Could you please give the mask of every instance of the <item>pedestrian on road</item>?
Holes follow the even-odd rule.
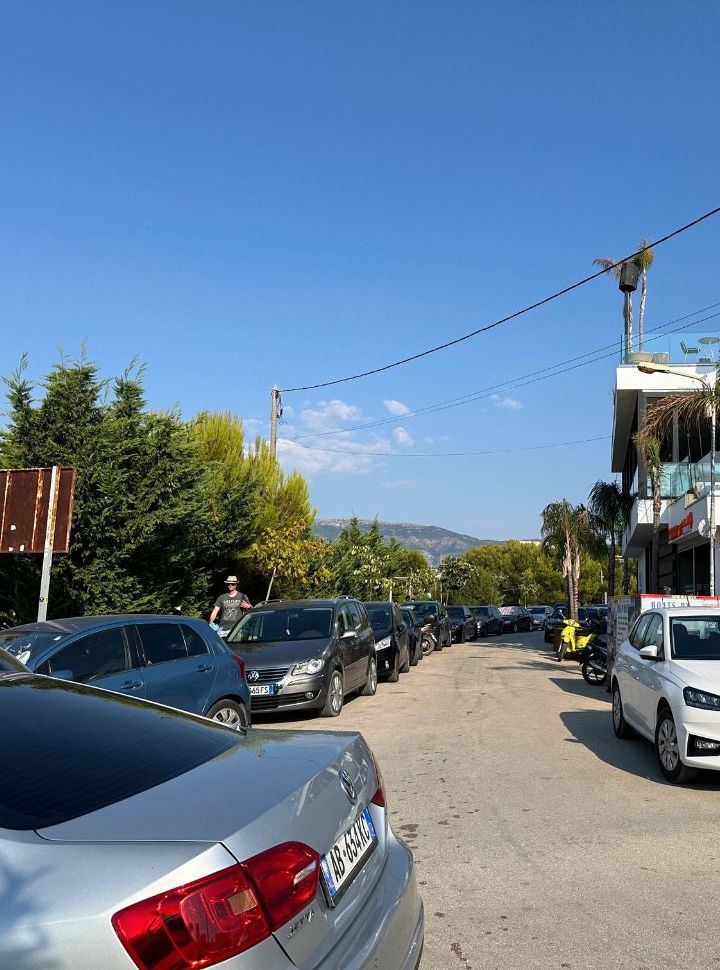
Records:
[[[211,624],[217,622],[222,629],[229,630],[246,611],[253,607],[245,593],[239,592],[237,587],[238,581],[237,576],[229,575],[225,581],[228,590],[216,600],[211,612],[209,621]]]

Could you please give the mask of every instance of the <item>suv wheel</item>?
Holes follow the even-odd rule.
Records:
[[[429,656],[436,649],[436,643],[435,638],[429,633],[424,633],[422,637],[421,646],[423,657]]]
[[[243,704],[227,699],[223,699],[211,707],[206,716],[236,730],[240,730],[248,727],[250,722],[247,711]]]
[[[399,679],[400,669],[399,656],[399,652],[395,649],[393,661],[393,666],[390,671],[387,678],[389,683],[396,683]]]
[[[369,662],[366,682],[359,693],[363,696],[374,696],[377,690],[378,683],[377,666],[377,662],[375,657],[371,657]]]
[[[659,716],[655,734],[656,750],[661,771],[664,777],[669,781],[676,784],[684,784],[694,781],[698,775],[698,769],[684,765],[681,760],[679,742],[675,724],[670,708],[665,708]]]
[[[337,717],[342,711],[344,699],[344,689],[342,673],[338,670],[334,670],[331,676],[325,703],[321,711],[321,716],[326,717]]]

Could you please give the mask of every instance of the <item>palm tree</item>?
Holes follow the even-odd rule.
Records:
[[[643,462],[648,475],[650,476],[653,496],[653,529],[650,592],[659,593],[659,552],[660,522],[662,499],[662,461],[660,440],[644,429],[634,435],[634,442],[639,455]]]
[[[615,582],[617,547],[628,521],[628,504],[627,497],[617,483],[597,480],[589,493],[589,510],[593,526],[605,542],[609,542],[607,580],[608,597],[615,595]]]
[[[632,306],[632,295],[628,292],[624,292],[624,306],[623,310],[626,346],[626,353],[632,352],[633,348],[633,329]],[[620,280],[622,269],[622,263],[608,257],[600,257],[593,260],[593,265],[597,265],[608,271],[616,280]]]
[[[570,617],[577,620],[580,571],[580,550],[594,545],[588,509],[582,505],[574,506],[567,499],[560,501],[548,504],[542,512],[542,534],[545,547],[554,549],[560,556],[563,574],[567,589]]]
[[[639,350],[643,351],[644,347],[645,321],[645,317],[647,290],[647,273],[654,261],[654,254],[646,239],[642,239],[640,245],[640,250],[633,260],[634,264],[639,268],[641,275],[641,290],[639,314],[638,328]]]

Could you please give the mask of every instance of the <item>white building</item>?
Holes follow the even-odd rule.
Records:
[[[667,587],[673,593],[709,594],[709,567],[710,419],[688,426],[678,419],[662,444],[662,455],[665,460],[662,478],[662,501],[658,590],[650,590],[653,513],[652,489],[633,442],[633,436],[642,425],[645,413],[653,401],[666,395],[699,390],[698,376],[712,383],[715,378],[720,335],[696,333],[679,335],[671,340],[669,353],[630,353],[616,371],[612,444],[612,472],[622,473],[622,487],[634,497],[630,523],[623,540],[623,553],[638,561],[638,586],[640,592],[662,593]],[[678,373],[643,373],[637,367],[646,361],[671,367]],[[720,577],[720,563],[716,554],[715,573]]]

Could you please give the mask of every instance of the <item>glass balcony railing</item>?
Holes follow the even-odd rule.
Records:
[[[720,361],[720,334],[712,331],[654,336],[650,334],[644,338],[643,353],[639,351],[637,332],[634,336],[633,347],[629,348],[624,338],[622,342],[622,359],[625,364],[636,364],[643,360],[672,365],[717,365]]]
[[[664,463],[662,474],[661,495],[663,499],[674,500],[689,492],[694,492],[699,499],[710,492],[710,460],[707,456],[700,461],[693,463],[687,461]],[[715,470],[716,482],[716,494],[720,486],[720,453],[716,458]],[[646,498],[651,499],[653,493],[651,481],[648,477],[646,493]],[[636,473],[633,483],[633,490],[636,495],[639,483],[639,472]]]

